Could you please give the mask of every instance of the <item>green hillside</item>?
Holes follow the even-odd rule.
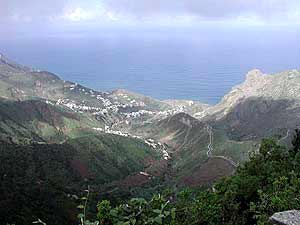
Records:
[[[122,179],[135,172],[142,171],[146,166],[145,158],[153,160],[159,159],[160,155],[148,147],[142,142],[137,140],[113,135],[102,135],[100,136],[88,136],[77,139],[73,139],[63,144],[36,144],[24,145],[10,144],[3,142],[0,143],[0,189],[1,193],[0,200],[0,224],[12,223],[21,224],[30,224],[38,218],[42,218],[50,224],[73,224],[76,220],[76,206],[77,202],[73,195],[79,196],[89,185],[95,190],[101,190],[101,186],[106,183]],[[96,195],[94,200],[97,201]]]
[[[62,141],[70,137],[76,137],[80,131],[88,130],[92,133],[92,127],[103,126],[100,122],[95,119],[88,117],[85,115],[78,114],[60,107],[48,104],[44,101],[39,100],[13,101],[2,100],[0,103],[0,138],[5,140],[10,139],[15,142],[22,140],[45,142],[57,142]]]

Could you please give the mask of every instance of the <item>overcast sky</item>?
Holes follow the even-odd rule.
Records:
[[[92,26],[109,26],[114,25],[123,26],[138,25],[145,26],[149,25],[154,26],[166,25],[171,26],[190,26],[205,23],[239,23],[249,25],[294,25],[300,23],[300,0],[0,0],[0,26],[12,29],[19,29],[16,27],[27,27],[34,28],[42,25],[43,28],[52,27],[50,28],[72,26],[83,27],[87,25]]]

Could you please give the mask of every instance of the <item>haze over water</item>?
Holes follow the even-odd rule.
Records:
[[[123,88],[160,99],[190,99],[212,104],[217,103],[235,85],[244,81],[245,75],[249,70],[257,68],[266,73],[274,73],[292,69],[300,69],[300,47],[299,43],[300,31],[289,28],[275,28],[256,27],[244,29],[240,27],[220,27],[212,29],[207,28],[188,28],[164,31],[158,29],[149,31],[145,30],[141,31],[128,29],[118,32],[108,29],[94,35],[90,33],[86,35],[56,35],[44,37],[19,37],[0,39],[0,51],[17,62],[38,69],[56,73],[63,79],[79,83],[91,88],[102,91]]]

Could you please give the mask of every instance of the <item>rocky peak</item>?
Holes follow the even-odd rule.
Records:
[[[296,100],[300,98],[300,73],[296,70],[292,70],[283,72],[276,74],[264,74],[257,70],[253,70],[248,73],[246,81],[241,85],[237,87],[248,97],[262,97],[271,98],[275,100],[281,99],[285,99],[290,100],[296,99]]]
[[[246,80],[241,84],[234,87],[228,94],[224,96],[221,102],[205,111],[195,115],[198,119],[201,118],[212,115],[216,118],[221,118],[226,115],[237,105],[242,102],[250,98],[264,98],[274,100],[300,100],[300,72],[296,70],[288,71],[276,74],[265,74],[258,69],[254,69],[249,72],[246,76]]]
[[[257,81],[265,75],[258,69],[254,69],[250,71],[249,71],[246,76],[246,83],[247,81],[250,82],[254,82],[252,81],[256,82]]]

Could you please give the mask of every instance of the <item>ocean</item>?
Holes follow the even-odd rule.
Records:
[[[289,28],[234,28],[222,28],[216,29],[210,28],[163,30],[138,30],[132,29],[119,32],[110,30],[99,31],[92,36],[91,33],[85,34],[38,36],[10,37],[0,41],[0,52],[19,63],[41,70],[46,70],[57,74],[63,79],[79,83],[94,89],[104,91],[122,88],[160,99],[182,99],[197,100],[205,103],[216,104],[234,86],[244,81],[246,73],[250,70],[256,68],[266,73],[274,73],[292,69],[300,69],[300,31]]]

